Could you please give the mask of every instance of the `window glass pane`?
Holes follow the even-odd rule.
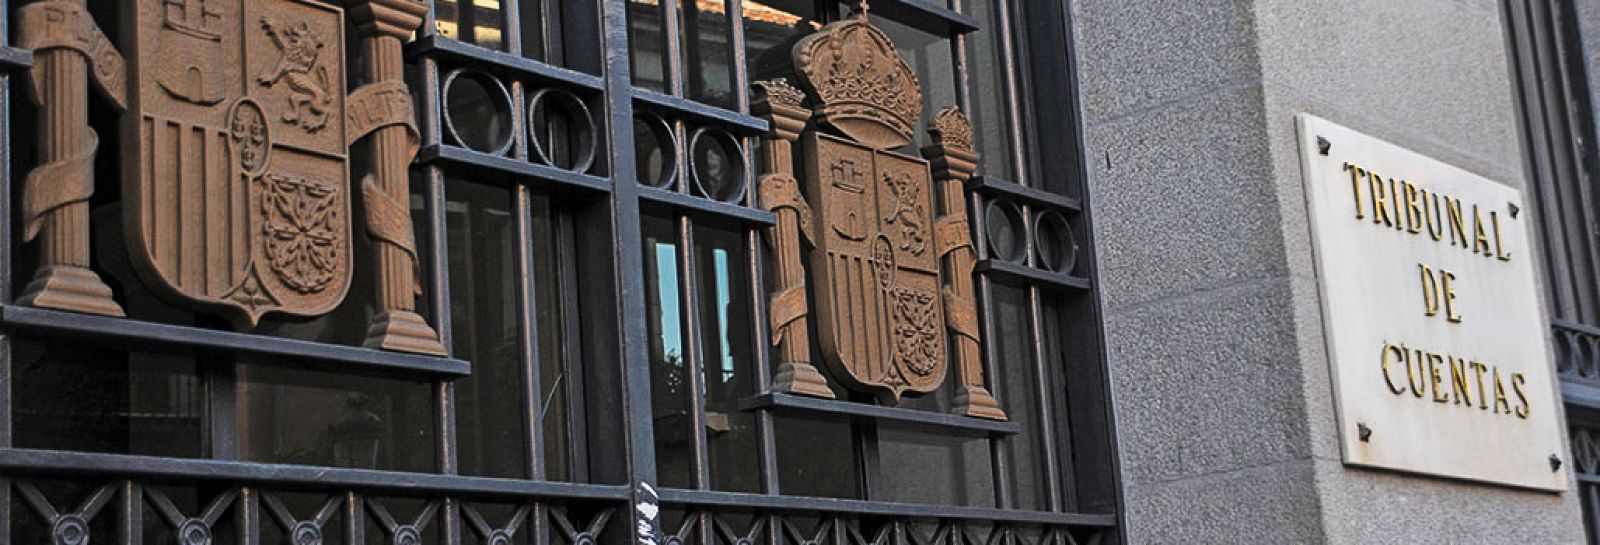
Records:
[[[790,77],[793,82],[792,50],[794,45],[802,36],[814,32],[819,25],[816,21],[813,2],[809,0],[769,0],[762,2],[742,0],[742,9],[746,57],[746,68],[751,82],[779,77]]]
[[[237,421],[240,456],[246,461],[421,472],[435,471],[436,434],[435,405],[431,384],[306,369],[247,363],[238,366]]]
[[[73,342],[35,341],[12,338],[12,358],[14,446],[25,448],[181,457],[202,457],[201,440],[205,433],[203,390],[193,357],[162,354],[131,353],[87,347]]]
[[[997,3],[1009,0],[967,0],[966,13],[979,21],[982,31],[967,35],[967,62],[971,104],[968,113],[974,129],[975,145],[981,155],[979,175],[991,176],[1018,182],[1011,158],[1014,144],[1012,138],[1006,112],[1007,101],[1003,81],[1005,67],[1009,66],[1001,52]]]
[[[869,21],[887,34],[898,50],[902,59],[910,65],[921,86],[923,97],[921,117],[915,130],[914,144],[900,151],[913,156],[920,156],[917,149],[930,143],[925,129],[928,120],[941,109],[955,105],[956,80],[954,76],[951,48],[948,40],[913,28],[882,17],[872,17]]]
[[[1020,425],[1023,433],[1012,437],[1010,452],[1016,507],[1024,509],[1041,509],[1048,505],[1046,499],[1045,473],[1042,466],[1042,445],[1037,433],[1038,417],[1033,369],[1034,355],[1032,348],[1027,289],[999,284],[993,284],[992,317],[996,337],[1001,387],[999,400],[1010,420]]]
[[[993,507],[994,501],[989,442],[981,438],[956,436],[940,432],[881,427],[878,432],[880,464],[884,489],[883,500],[910,503]]]
[[[688,411],[689,397],[682,322],[680,271],[678,264],[678,244],[672,220],[647,215],[642,220],[645,268],[645,284],[651,360],[651,400],[655,434],[657,471],[661,484],[672,487],[690,487],[693,440]]]
[[[436,29],[438,33],[445,37],[479,45],[491,49],[504,49],[503,37],[504,19],[501,2],[515,0],[435,0]]]
[[[699,277],[698,293],[704,368],[706,418],[712,487],[721,490],[759,492],[757,444],[754,414],[735,408],[739,399],[755,394],[755,379],[750,360],[753,346],[748,263],[743,237],[739,232],[703,227],[696,230],[696,272]]]
[[[690,99],[727,108],[733,107],[731,75],[731,39],[726,0],[679,0],[681,32],[683,56],[685,94]]]
[[[564,296],[576,299],[576,294],[568,293],[566,286],[579,289],[574,263],[570,263],[572,247],[566,239],[557,235],[555,227],[558,222],[548,198],[536,195],[532,200],[533,257],[535,290],[535,307],[541,391],[536,413],[541,420],[544,443],[543,462],[548,480],[581,480],[582,475],[576,475],[572,463],[578,459],[572,448],[583,443],[574,436],[581,436],[584,423],[571,424],[571,392],[583,392],[583,385],[577,371],[581,370],[581,360],[566,352],[567,347],[576,350],[576,343],[569,343],[566,335],[576,333],[579,317],[575,315],[578,309],[565,303]]]
[[[774,418],[780,489],[786,495],[860,499],[859,485],[860,477],[852,426],[847,419],[816,416],[792,417],[779,415]]]
[[[450,180],[447,184],[447,215],[452,327],[454,355],[471,363],[471,376],[455,381],[458,460],[460,473],[467,475],[528,478],[525,396],[519,340],[519,307],[515,258],[516,226],[510,191],[506,188]]]
[[[659,0],[627,0],[627,8],[629,31],[628,39],[633,85],[661,92],[667,92],[666,71],[662,28],[664,11]]]
[[[547,33],[545,23],[546,17],[560,17],[562,0],[504,0],[518,3],[518,16],[520,24],[520,42],[523,56],[529,58],[557,65],[563,65],[562,60],[559,56],[559,46],[552,48],[547,46],[547,40],[560,35]],[[547,6],[548,1],[551,5]]]

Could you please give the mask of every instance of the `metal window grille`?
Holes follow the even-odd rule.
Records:
[[[70,314],[15,305],[13,291],[24,253],[15,225],[16,173],[8,145],[0,146],[0,252],[12,263],[0,269],[0,496],[0,536],[26,535],[63,545],[99,541],[131,545],[173,538],[181,543],[521,543],[587,545],[601,542],[844,545],[1116,542],[1119,494],[1093,269],[1066,7],[1054,0],[997,0],[994,29],[962,13],[967,0],[878,0],[871,15],[937,36],[950,47],[957,106],[972,107],[967,49],[974,32],[993,32],[998,46],[1011,181],[984,175],[967,184],[978,255],[977,279],[988,375],[997,396],[1010,396],[997,377],[1016,373],[1037,418],[1025,427],[846,401],[820,401],[773,394],[760,379],[749,411],[756,423],[759,488],[748,492],[716,491],[704,433],[690,433],[692,461],[688,486],[661,486],[651,410],[651,363],[643,224],[652,215],[670,218],[677,251],[689,392],[704,391],[705,350],[696,241],[701,226],[714,225],[739,232],[749,289],[736,295],[751,311],[747,334],[755,377],[770,377],[763,232],[775,219],[755,202],[753,145],[767,123],[749,114],[742,1],[713,2],[726,11],[730,97],[706,98],[680,60],[697,54],[676,38],[699,6],[661,0],[662,88],[633,78],[627,3],[651,0],[440,0],[404,51],[423,141],[412,171],[428,315],[445,346],[455,349],[452,309],[451,218],[447,179],[509,190],[515,344],[526,427],[508,448],[525,452],[525,479],[461,475],[459,381],[474,369],[461,355],[421,356],[233,331],[208,322],[191,325]],[[167,414],[199,426],[202,453],[181,457],[16,447],[16,353],[33,339],[193,357],[196,377],[174,377],[171,391],[203,393],[164,401]],[[431,399],[431,443],[406,446],[430,452],[431,471],[400,471],[242,460],[237,385],[252,358],[271,359],[270,367],[425,383]],[[992,465],[993,506],[919,505],[875,498],[879,465],[874,436],[885,422],[977,436],[987,444]],[[858,434],[861,499],[818,498],[785,493],[780,486],[775,420],[781,415],[849,420]],[[698,184],[691,154],[702,138],[735,150],[740,183],[722,192]],[[1019,295],[1025,365],[1001,367],[999,301],[998,291]],[[672,178],[640,183],[636,122],[669,145]],[[556,472],[547,460],[546,391],[565,391],[566,465]],[[1037,451],[1039,509],[1017,509],[1013,448]],[[0,106],[8,116],[0,138],[30,138],[32,128],[14,123],[13,84],[5,86]],[[32,62],[27,50],[0,48],[6,84]],[[702,395],[691,395],[684,410],[693,430],[704,430],[709,417]],[[490,107],[488,120],[452,110],[453,90]],[[1019,242],[1003,251],[985,229],[992,224]],[[817,0],[813,8],[826,19],[844,13],[833,0]],[[543,384],[545,367],[559,369],[561,384]],[[560,313],[542,317],[538,301],[553,301]],[[48,395],[72,396],[68,384]],[[352,47],[352,68],[365,59]]]

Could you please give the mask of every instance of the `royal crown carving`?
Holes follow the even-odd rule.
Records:
[[[779,218],[767,237],[774,250],[776,272],[768,307],[779,364],[773,378],[772,390],[831,399],[836,392],[816,368],[807,333],[815,325],[817,358],[843,388],[876,396],[883,404],[896,405],[903,396],[933,392],[944,386],[951,369],[960,376],[951,409],[959,415],[999,420],[1008,418],[986,387],[972,278],[975,258],[970,242],[964,186],[976,163],[971,123],[958,107],[946,107],[929,120],[930,145],[917,157],[897,151],[910,143],[923,111],[918,79],[885,34],[870,24],[862,1],[854,18],[832,24],[795,44],[794,64],[809,97],[780,79],[754,83],[751,112],[769,120],[761,203]],[[799,140],[804,164],[795,165],[790,144]]]
[[[961,150],[972,151],[974,144],[974,136],[973,129],[967,116],[959,108],[948,107],[935,114],[928,132],[935,146],[944,146]]]
[[[828,24],[821,31],[803,38],[794,48],[794,63],[802,81],[818,97],[817,114],[821,120],[860,143],[878,149],[893,149],[909,144],[922,111],[922,96],[918,79],[912,69],[899,55],[890,39],[880,30],[868,23],[864,15]]]

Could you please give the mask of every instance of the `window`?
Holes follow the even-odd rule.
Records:
[[[1596,130],[1593,112],[1597,75],[1587,69],[1586,60],[1594,46],[1581,42],[1580,11],[1595,9],[1580,2],[1563,1],[1544,4],[1505,3],[1513,54],[1512,65],[1519,85],[1515,89],[1522,108],[1523,136],[1529,167],[1529,192],[1534,196],[1543,250],[1546,296],[1551,308],[1553,343],[1571,437],[1572,453],[1567,458],[1578,475],[1579,495],[1583,498],[1585,527],[1592,541],[1600,534],[1600,506],[1594,502],[1600,487],[1593,478],[1599,470],[1595,449],[1596,418],[1600,416],[1600,309],[1600,284],[1596,284],[1596,259],[1600,259],[1600,240],[1595,237],[1594,186],[1600,167],[1600,149],[1594,147]]]
[[[644,527],[669,544],[697,540],[733,545],[1016,539],[1030,543],[1116,541],[1118,491],[1081,163],[1073,108],[1034,106],[1073,95],[1066,7],[1053,0],[879,0],[868,7],[832,0],[434,0],[425,12],[408,0],[319,3],[296,0],[138,0],[83,8],[133,68],[122,97],[75,53],[12,37],[0,57],[11,90],[41,84],[43,93],[0,94],[10,146],[0,194],[0,412],[3,530],[13,542],[218,543],[627,543]],[[853,284],[819,282],[830,266],[800,234],[799,215],[766,194],[774,174],[805,184],[828,144],[900,166],[881,198],[919,264],[894,269],[928,297],[880,301],[878,317],[830,329],[816,300]],[[828,107],[792,54],[803,41],[854,20],[893,43],[879,68],[902,61],[903,127],[884,142],[812,116]],[[943,379],[895,385],[824,356],[843,338],[923,357],[898,369]],[[44,3],[0,2],[17,27],[43,24]],[[39,169],[89,173],[57,194],[29,179]],[[776,296],[797,284],[807,312],[791,317]]]

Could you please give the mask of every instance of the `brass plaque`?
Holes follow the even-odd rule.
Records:
[[[854,388],[872,391],[892,404],[904,392],[929,392],[943,383],[947,368],[945,322],[933,228],[934,213],[930,172],[927,161],[861,145],[846,139],[811,131],[802,137],[807,158],[805,177],[819,226],[811,261],[815,299],[819,312],[819,335],[825,361],[841,379]]]
[[[351,279],[351,235],[348,154],[345,120],[344,20],[341,9],[313,0],[136,0],[127,8],[125,44],[132,68],[128,111],[123,124],[125,229],[133,262],[147,283],[178,304],[222,312],[242,328],[253,325],[266,313],[312,316],[330,311],[342,301]]]

